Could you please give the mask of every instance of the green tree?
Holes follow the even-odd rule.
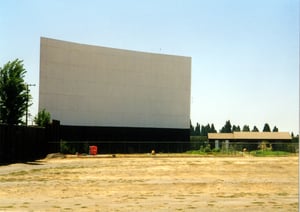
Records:
[[[233,125],[232,128],[232,132],[240,132],[241,130],[240,131],[240,126],[238,125],[239,126]]]
[[[214,124],[211,124],[210,131],[212,133],[217,133],[217,131],[214,126]]]
[[[200,136],[200,125],[201,124],[197,123],[195,129],[195,134],[196,136]]]
[[[192,124],[191,119],[190,121],[190,135],[193,136],[195,135],[195,129],[193,125]]]
[[[44,109],[40,111],[34,119],[35,124],[39,126],[44,127],[48,124],[50,123],[51,117],[49,112],[48,112]]]
[[[208,133],[212,133],[216,132],[216,131],[213,124],[212,123],[212,127],[211,128],[210,124],[205,125],[207,126],[201,125],[201,136],[208,136]]]
[[[299,143],[299,135],[295,136],[294,135],[293,131],[291,135],[292,139],[292,142],[295,143]]]
[[[246,132],[250,132],[250,128],[249,125],[244,125],[243,128],[243,130],[241,131]]]
[[[271,131],[270,127],[268,123],[265,123],[263,130],[263,132],[271,132]]]
[[[275,126],[274,125],[273,132],[278,132],[280,130]]]
[[[21,124],[23,123],[22,119],[24,116],[29,105],[29,101],[31,98],[28,88],[24,80],[25,75],[26,71],[22,63],[24,61],[17,59],[13,61],[6,63],[0,70],[0,122],[10,124]]]
[[[203,136],[207,136],[207,132],[208,133],[205,126],[203,125],[201,125],[201,134],[199,135]]]
[[[252,130],[252,132],[259,132],[259,130],[255,125]]]
[[[208,136],[208,133],[212,132],[211,131],[210,124],[208,124],[204,127],[205,129],[205,133],[206,131],[205,136]]]
[[[223,133],[231,133],[232,132],[231,128],[231,124],[229,119],[228,121],[226,121],[225,125],[223,127],[220,132]]]

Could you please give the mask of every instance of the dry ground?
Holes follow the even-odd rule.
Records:
[[[0,166],[0,211],[273,211],[298,211],[298,157],[185,157],[140,155],[140,157],[129,157],[117,154],[116,158],[74,158],[41,160],[36,163],[26,164],[14,164],[6,166]]]

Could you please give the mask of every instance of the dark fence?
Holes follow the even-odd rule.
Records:
[[[99,153],[144,153],[149,152],[152,150],[156,150],[160,152],[184,152],[189,150],[189,129],[156,128],[121,127],[73,126],[60,125],[58,120],[49,134],[50,135],[60,134],[49,142],[49,148],[52,152],[75,153],[87,153],[89,146],[94,145],[99,146]],[[55,130],[56,127],[59,130]]]
[[[89,146],[94,145],[100,146],[98,153],[143,153],[155,150],[158,152],[183,152],[189,150],[189,130],[164,129],[126,128],[118,127],[114,128],[108,127],[88,127],[66,126],[62,126],[59,121],[53,120],[52,124],[44,128],[40,127],[31,127],[0,124],[0,164],[6,163],[30,161],[45,157],[49,153],[57,152],[68,153],[88,153]],[[180,139],[188,140],[182,142]]]
[[[29,161],[44,157],[47,153],[48,149],[48,145],[46,137],[46,132],[45,128],[35,127],[18,126],[10,125],[0,124],[0,163],[20,162]]]
[[[58,121],[53,121],[53,123],[45,128],[37,127],[16,126],[0,124],[0,164],[16,162],[21,162],[30,161],[45,157],[49,153],[53,153],[57,152],[73,154],[77,153],[82,154],[89,154],[89,146],[97,145],[99,154],[136,153],[150,153],[153,149],[157,153],[180,153],[190,151],[194,151],[198,153],[213,153],[218,152],[231,155],[243,152],[256,152],[261,155],[261,151],[266,152],[278,152],[282,151],[292,153],[298,153],[299,149],[299,143],[290,141],[271,141],[233,142],[221,141],[217,143],[203,140],[198,141],[191,139],[191,141],[177,139],[180,138],[186,138],[186,132],[169,130],[165,131],[153,131],[141,129],[126,129],[94,128],[90,129],[86,128],[73,128],[61,126]],[[150,135],[151,132],[157,133],[158,137],[165,133],[161,140],[145,140],[112,140],[114,139],[124,139],[128,135],[133,136],[134,130],[138,131],[134,131],[140,133],[137,138],[142,138],[142,132],[146,131],[146,135]],[[167,133],[174,135],[182,135],[173,140],[167,140]],[[73,136],[74,139],[67,138],[66,135]],[[76,137],[77,134],[84,135],[84,137]],[[104,140],[110,138],[111,140]]]

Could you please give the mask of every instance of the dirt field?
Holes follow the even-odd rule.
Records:
[[[263,158],[255,157],[179,157],[168,155],[143,155],[132,157],[118,155],[114,158],[82,158],[48,159],[26,164],[14,164],[6,166],[0,166],[0,211],[273,211],[298,211],[298,157],[267,157]]]

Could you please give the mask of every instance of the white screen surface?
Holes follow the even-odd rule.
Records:
[[[190,95],[191,73],[191,57],[185,57],[148,53],[124,50],[95,46],[79,44],[46,38],[41,38],[40,63],[40,86],[39,109],[45,109],[50,112],[52,119],[60,120],[63,125],[95,126],[138,127],[171,128],[189,128],[190,118]]]

